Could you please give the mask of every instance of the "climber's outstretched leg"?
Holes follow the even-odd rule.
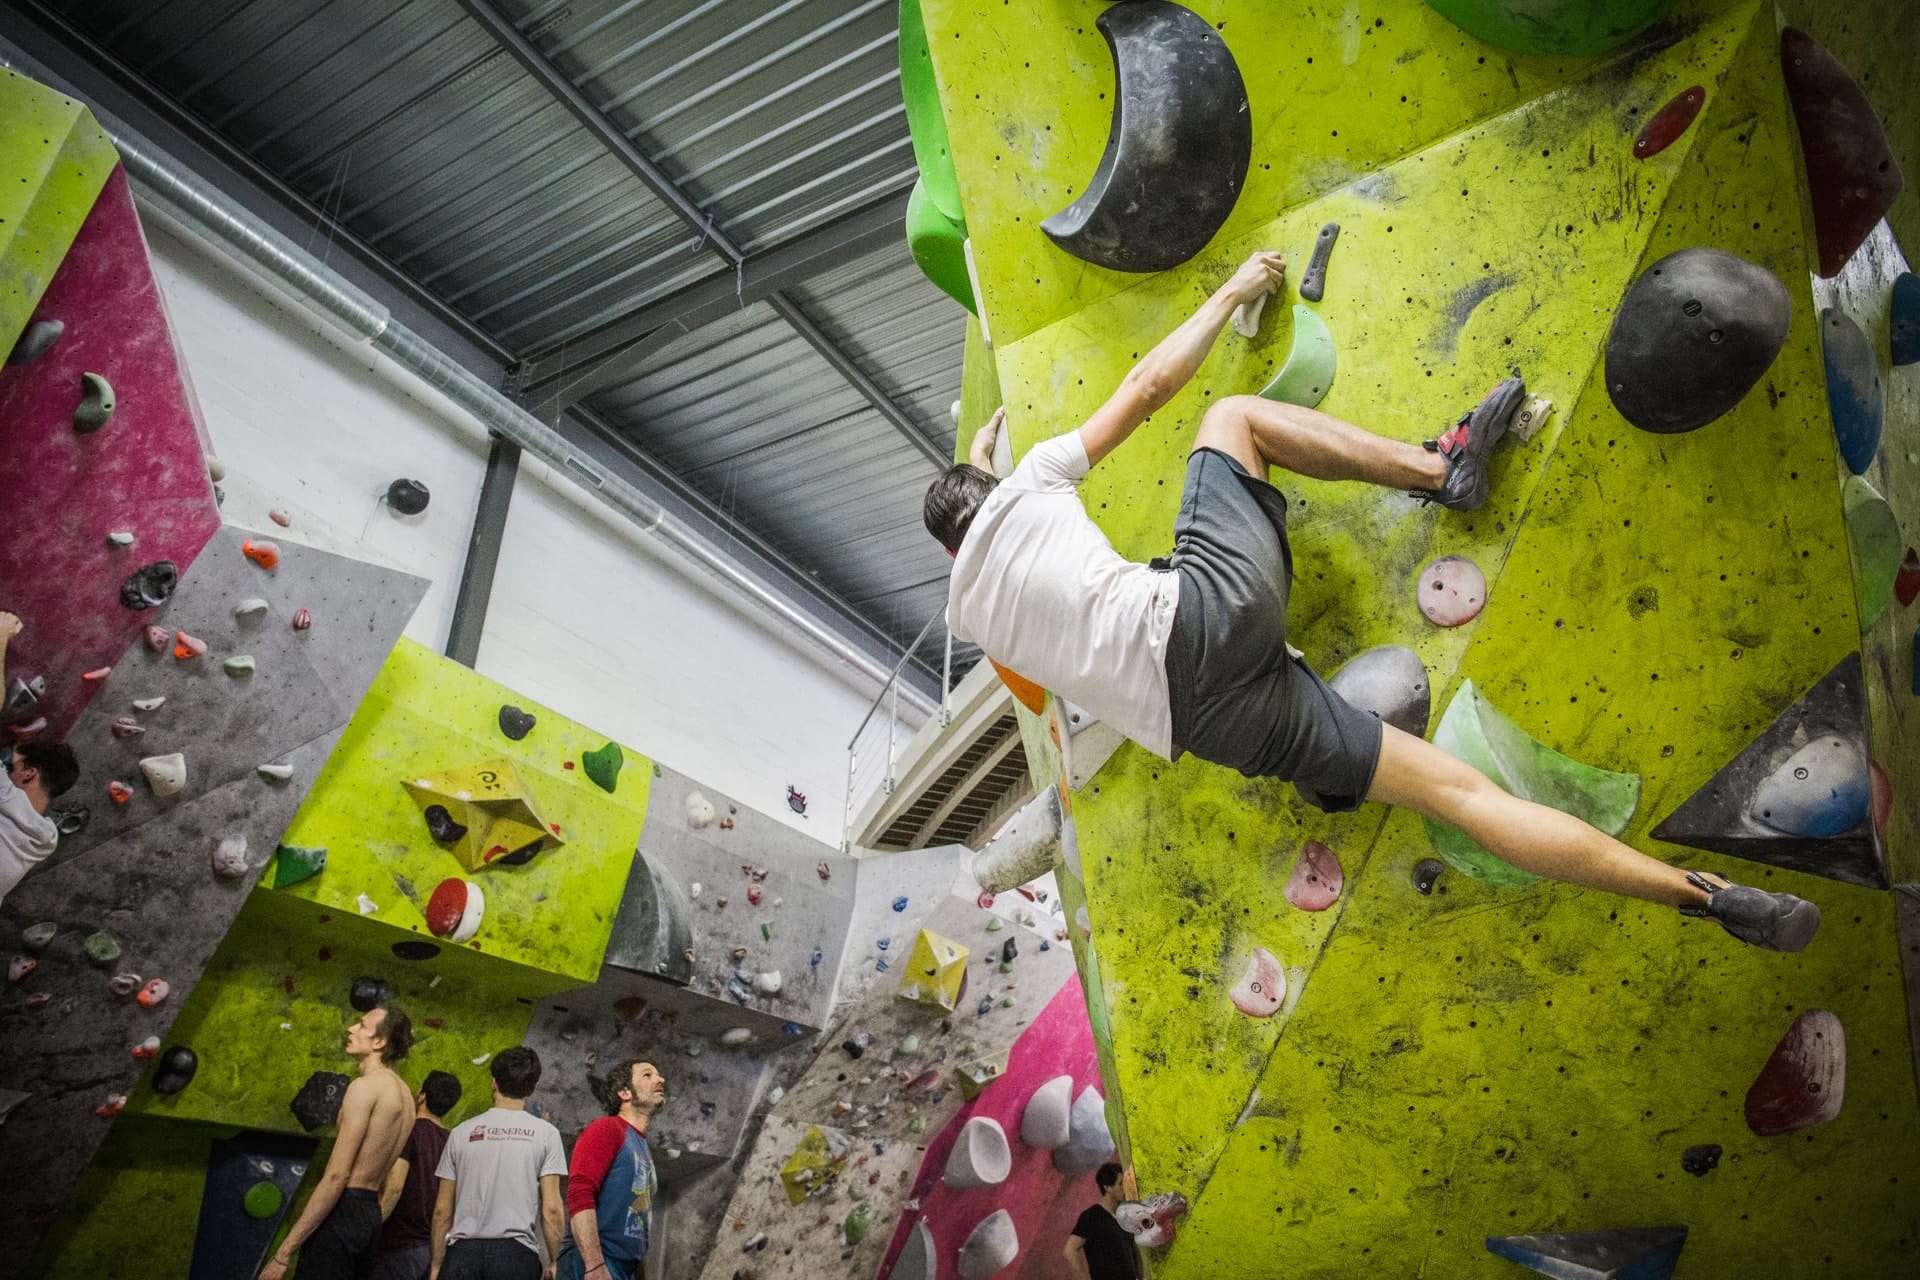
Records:
[[[1799,951],[1812,939],[1820,920],[1818,907],[1789,894],[1773,894],[1748,887],[1729,887],[1721,876],[1709,880],[1638,852],[1571,815],[1509,794],[1475,769],[1425,741],[1385,725],[1380,755],[1367,799],[1404,807],[1459,828],[1495,855],[1524,870],[1556,880],[1679,908],[1684,912],[1716,919],[1738,938],[1772,950]]]
[[[1354,480],[1410,491],[1454,509],[1471,510],[1484,503],[1487,492],[1486,459],[1527,397],[1522,379],[1515,377],[1503,381],[1447,432],[1425,446],[1387,439],[1317,410],[1246,395],[1228,397],[1209,408],[1195,437],[1194,448],[1214,448],[1233,457],[1253,476],[1263,478],[1271,467],[1322,480]]]

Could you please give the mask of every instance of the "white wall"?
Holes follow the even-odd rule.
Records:
[[[516,486],[477,668],[484,674],[821,840],[838,842],[847,743],[878,685],[801,639],[788,643],[765,613],[724,600],[696,570],[535,459],[526,457]],[[405,568],[433,582],[406,635],[438,651],[444,646],[486,459],[486,435],[466,414],[372,353],[339,340],[316,319],[198,244],[149,225],[155,266],[216,453],[227,466],[225,515],[231,521],[272,531],[266,512],[285,507],[294,523],[278,536]],[[378,502],[390,481],[404,475],[426,482],[434,496],[420,517],[398,519]],[[809,818],[790,814],[784,797],[790,783],[810,798]]]

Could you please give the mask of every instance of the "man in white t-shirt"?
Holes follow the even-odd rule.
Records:
[[[496,1053],[491,1064],[493,1107],[452,1129],[436,1172],[441,1184],[432,1221],[432,1280],[551,1280],[566,1224],[560,1180],[568,1173],[561,1134],[551,1123],[527,1112],[524,1107],[541,1074],[541,1063],[534,1050],[518,1046]]]
[[[1282,287],[1285,265],[1276,253],[1256,253],[1187,320],[1134,367],[1106,403],[1075,430],[1035,445],[1003,481],[988,468],[999,416],[971,442],[970,463],[954,466],[928,488],[926,527],[954,557],[947,621],[954,637],[976,643],[997,663],[1079,705],[1150,750],[1173,761],[1186,752],[1252,776],[1288,779],[1307,800],[1330,812],[1352,810],[1367,800],[1406,807],[1461,829],[1499,857],[1536,874],[1677,907],[1685,914],[1713,918],[1745,942],[1788,952],[1807,946],[1819,924],[1819,908],[1792,895],[1767,893],[1658,862],[1562,812],[1510,795],[1469,765],[1345,702],[1286,642],[1286,607],[1294,570],[1286,533],[1286,500],[1266,479],[1273,468],[1324,480],[1353,480],[1399,489],[1452,510],[1473,511],[1487,500],[1489,456],[1526,396],[1521,378],[1507,378],[1443,434],[1420,445],[1387,439],[1315,410],[1241,394],[1215,401],[1202,417],[1189,458],[1171,556],[1148,565],[1124,560],[1084,511],[1077,484],[1190,380],[1235,310]]]
[[[28,741],[15,745],[0,774],[0,902],[37,865],[53,853],[58,837],[56,824],[45,816],[52,799],[69,790],[78,779],[79,769],[74,753],[66,744]],[[23,628],[18,616],[0,610],[0,697],[7,691],[6,663],[8,644]]]

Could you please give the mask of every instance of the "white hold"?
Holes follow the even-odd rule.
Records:
[[[1275,957],[1265,949],[1256,946],[1251,948],[1246,969],[1241,978],[1229,991],[1231,1001],[1241,1012],[1255,1018],[1269,1017],[1280,1010],[1286,994],[1286,980],[1284,972]]]
[[[149,712],[156,710],[167,701],[165,696],[133,700],[132,705],[136,711]]]
[[[1030,1146],[1049,1149],[1057,1149],[1066,1145],[1070,1138],[1070,1117],[1073,1081],[1071,1075],[1059,1075],[1045,1082],[1034,1090],[1024,1108],[1021,1125],[1021,1139]]]
[[[925,1218],[916,1222],[891,1272],[892,1280],[937,1280],[938,1260],[934,1242]]]
[[[689,826],[695,829],[705,828],[715,820],[716,814],[715,805],[700,791],[696,790],[689,793],[685,802],[686,815]]]
[[[223,836],[216,845],[212,857],[212,867],[215,874],[221,878],[234,879],[244,876],[248,869],[248,840],[244,833]]]
[[[265,614],[269,608],[269,603],[266,599],[259,597],[252,597],[244,600],[234,607],[233,613],[236,618],[242,620],[250,620]]]
[[[961,1249],[958,1265],[958,1273],[962,1280],[983,1280],[1011,1264],[1019,1253],[1019,1242],[1013,1219],[1006,1209],[1000,1209],[982,1220],[970,1233]]]
[[[1009,1144],[1002,1126],[990,1117],[976,1115],[968,1119],[957,1137],[946,1164],[945,1181],[949,1186],[960,1189],[971,1189],[996,1185],[1004,1181],[1011,1171],[1012,1158]]]
[[[719,1040],[723,1045],[736,1046],[747,1043],[753,1039],[753,1032],[748,1027],[733,1027],[722,1033]]]
[[[689,886],[689,897],[692,899],[698,899],[701,895],[703,891],[703,885],[698,881],[693,881]]]
[[[769,970],[758,974],[755,979],[754,985],[762,993],[768,995],[778,994],[782,988],[783,980],[779,970]]]
[[[209,478],[215,483],[221,482],[227,476],[227,469],[224,463],[216,456],[208,454],[205,458]]]
[[[1070,1175],[1090,1173],[1111,1158],[1115,1149],[1106,1121],[1103,1096],[1090,1084],[1077,1096],[1070,1113],[1070,1135],[1068,1143],[1053,1152],[1052,1163],[1056,1171]]]
[[[360,914],[369,915],[378,911],[378,906],[364,891],[357,896],[357,908]]]
[[[957,399],[951,402],[949,413],[953,423],[957,428],[963,411],[961,400]]]
[[[158,1053],[161,1046],[161,1039],[156,1035],[150,1035],[141,1042],[136,1048],[136,1053],[142,1056],[152,1056]]]
[[[490,1052],[482,1054],[471,1060],[474,1065],[478,1066],[485,1065],[490,1059],[494,1055]]]
[[[778,1104],[784,1096],[785,1091],[783,1086],[776,1085],[769,1092],[767,1100],[770,1107]]]
[[[257,771],[261,777],[271,781],[285,782],[292,778],[293,768],[290,764],[279,763],[277,764],[264,764],[257,766]]]
[[[1231,316],[1232,327],[1243,337],[1252,339],[1257,336],[1259,324],[1265,304],[1269,294],[1263,292],[1251,300],[1240,304],[1236,307]]]
[[[991,893],[1007,892],[1052,872],[1060,850],[1064,815],[1058,785],[1050,786],[1016,812],[973,860],[971,872],[982,888]]]
[[[187,779],[187,768],[183,753],[173,753],[165,755],[148,757],[140,760],[140,768],[151,791],[157,797],[167,797],[178,793],[185,787]]]

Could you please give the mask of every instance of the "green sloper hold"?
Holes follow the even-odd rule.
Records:
[[[1294,339],[1289,356],[1279,373],[1259,394],[1262,398],[1312,408],[1319,404],[1329,390],[1336,371],[1337,353],[1331,334],[1321,317],[1310,308],[1297,304],[1293,307]]]
[[[616,790],[619,774],[624,764],[624,758],[621,748],[617,743],[610,741],[601,748],[583,753],[581,757],[581,764],[589,779],[605,791],[611,794]]]
[[[1640,776],[1603,770],[1569,759],[1527,735],[1482,697],[1470,679],[1454,695],[1435,733],[1434,745],[1481,771],[1510,793],[1571,814],[1616,837],[1627,827],[1640,797]],[[1541,879],[1498,858],[1453,826],[1425,819],[1431,841],[1442,858],[1465,875],[1499,887],[1525,885]]]
[[[932,64],[919,0],[901,0],[898,25],[901,87],[920,179],[933,206],[956,227],[964,240],[966,228],[948,134]]]
[[[1428,0],[1429,7],[1473,36],[1510,52],[1543,56],[1589,56],[1617,47],[1666,14],[1676,0]]]
[[[1844,519],[1853,553],[1860,629],[1863,634],[1870,630],[1883,614],[1889,602],[1902,557],[1902,539],[1897,517],[1888,503],[1862,476],[1849,476],[1842,486]]]
[[[273,885],[275,889],[285,888],[318,875],[325,867],[327,859],[326,848],[280,844],[277,849],[277,858],[274,871]]]
[[[863,1201],[848,1212],[843,1225],[845,1245],[856,1246],[864,1240],[870,1229],[872,1218],[871,1202]]]
[[[912,256],[926,277],[944,292],[977,315],[977,308],[965,262],[965,230],[941,212],[928,195],[924,177],[916,181],[910,195],[906,217],[907,239]]]
[[[259,1220],[271,1218],[279,1212],[284,1202],[284,1194],[274,1182],[263,1179],[252,1184],[243,1195],[242,1204],[244,1210],[249,1217]]]

